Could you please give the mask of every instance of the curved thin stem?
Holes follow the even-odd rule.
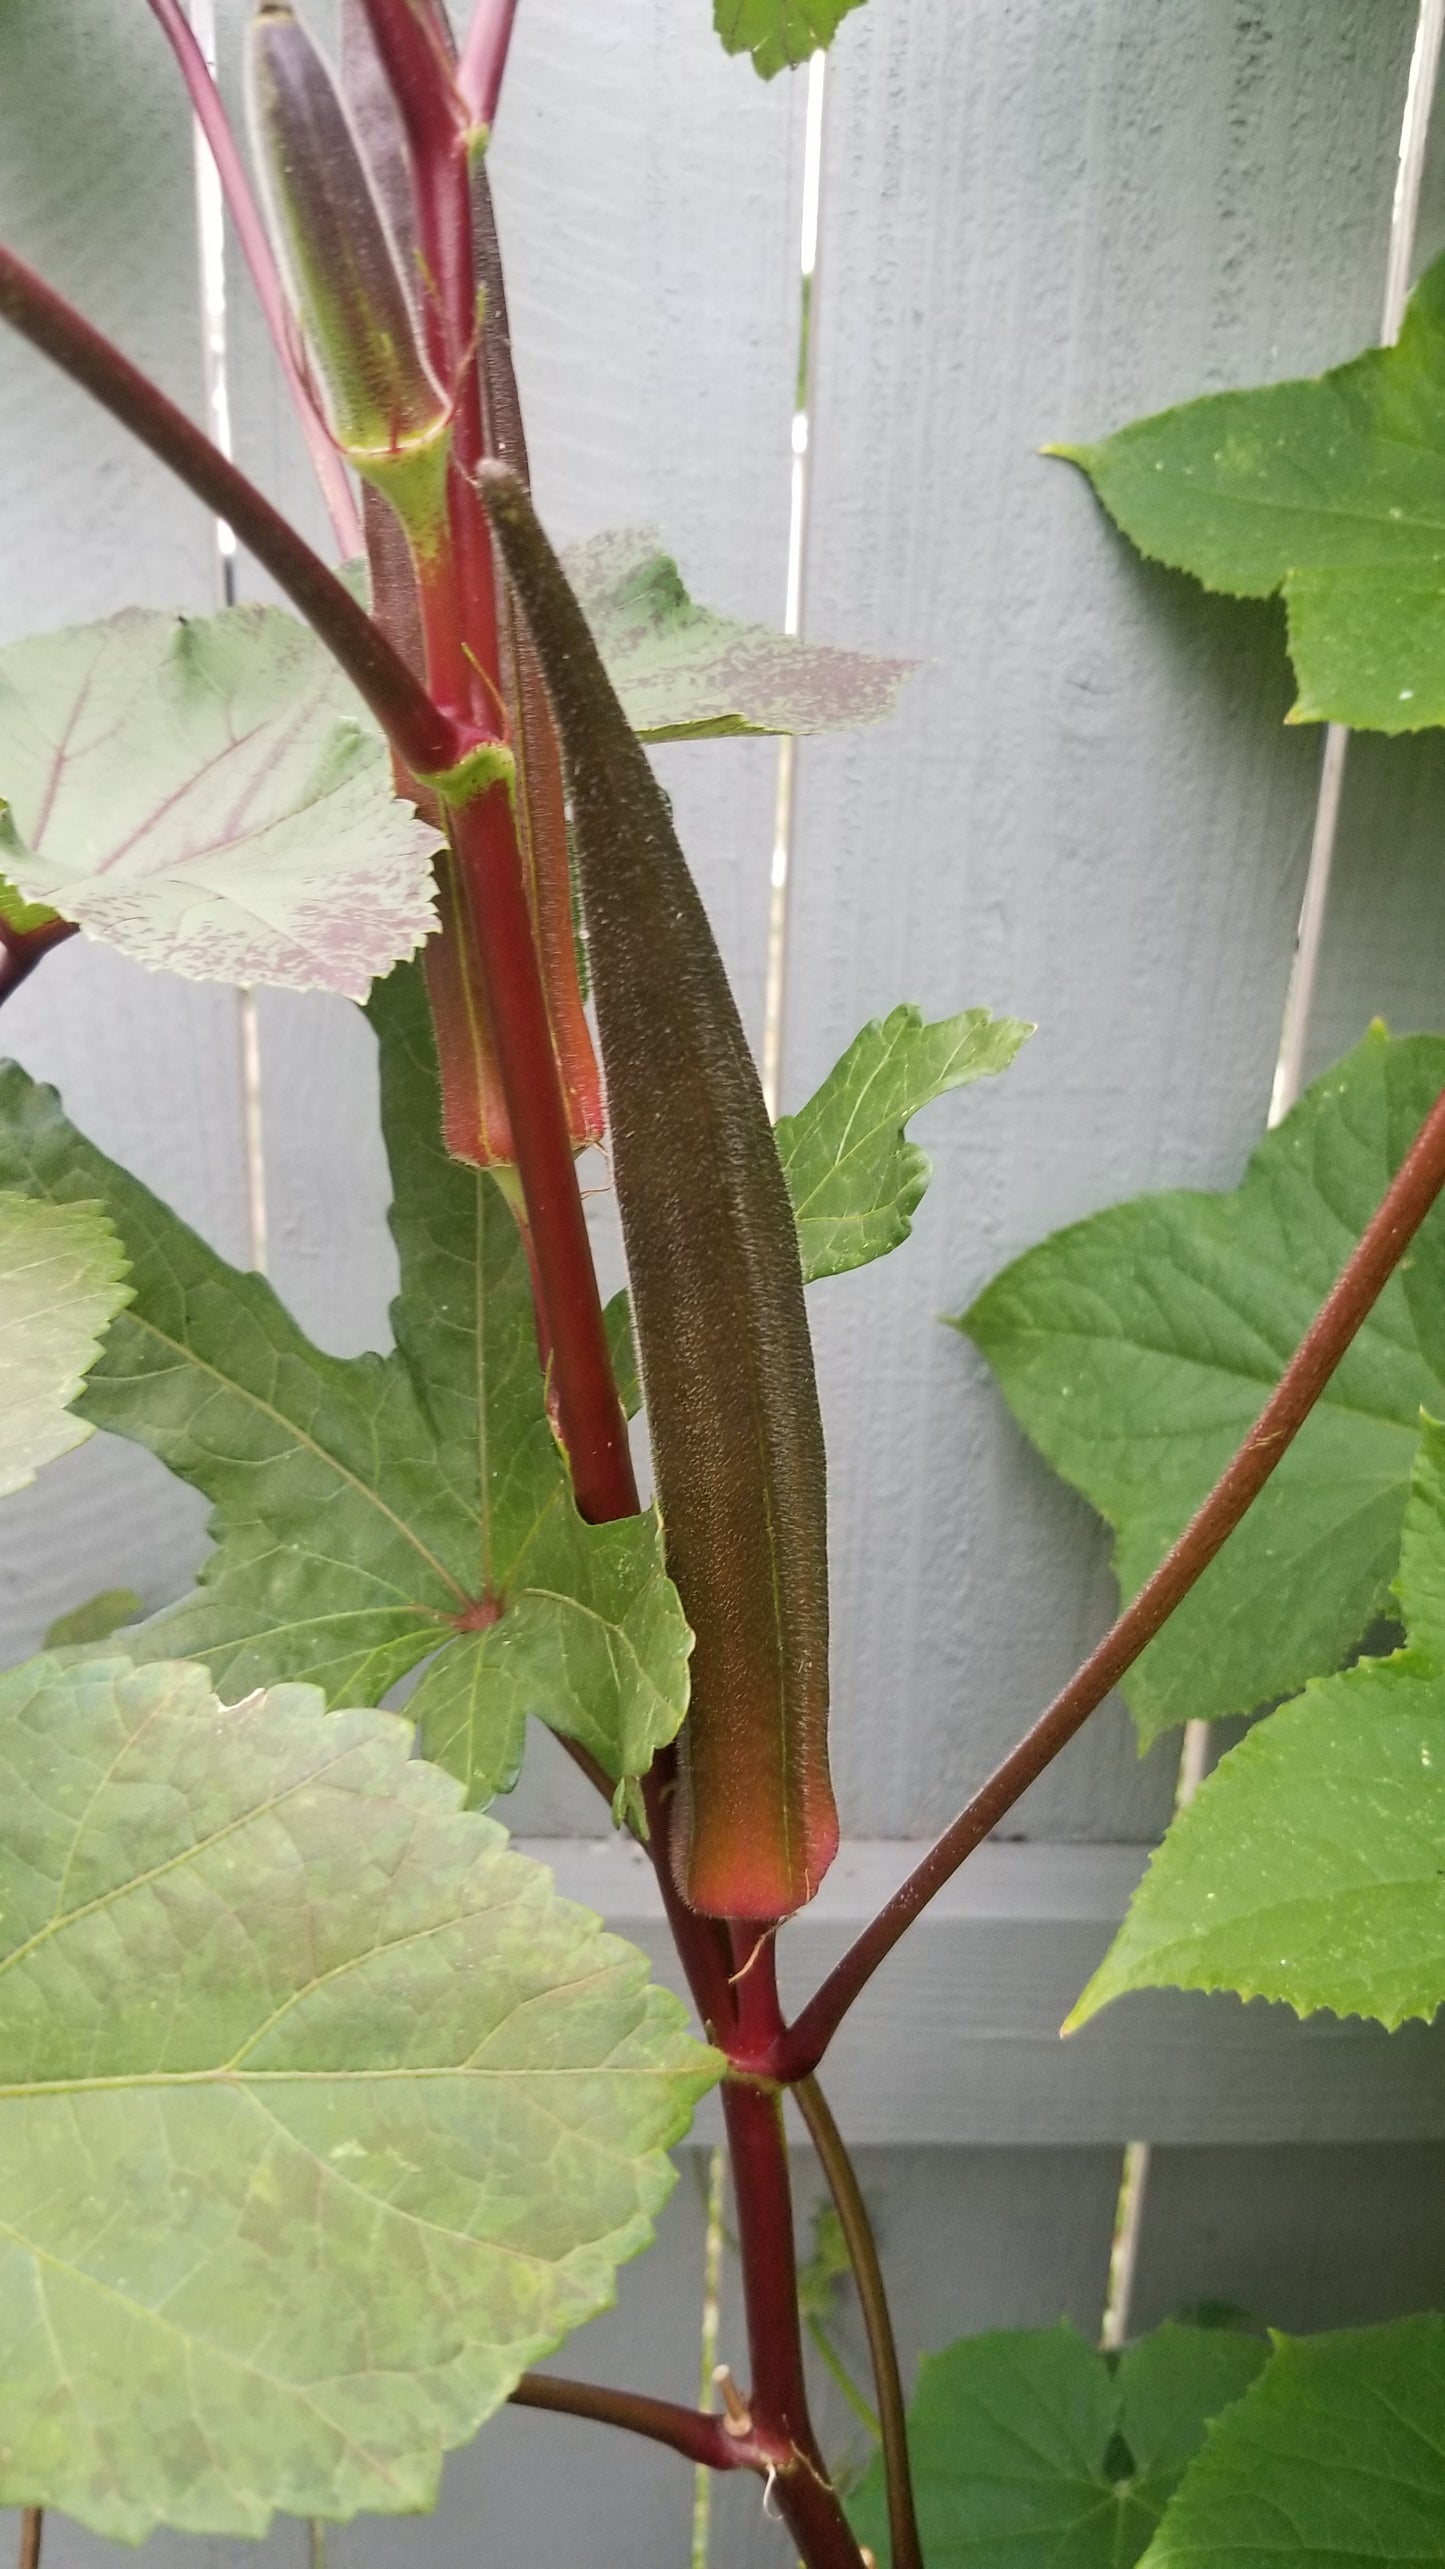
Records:
[[[924,2569],[912,2489],[904,2397],[890,2310],[876,2244],[858,2180],[835,2119],[814,2077],[795,2082],[792,2092],[814,2144],[842,2227],[865,2325],[878,2406],[893,2569]]]
[[[525,2373],[510,2396],[512,2404],[571,2415],[623,2429],[664,2444],[689,2461],[717,2471],[748,2469],[764,2474],[771,2465],[747,2437],[730,2434],[722,2417],[650,2396],[555,2376]]]
[[[249,183],[243,161],[212,74],[179,0],[148,0],[175,57],[217,171],[225,200],[280,367],[287,383],[342,559],[352,559],[364,549],[360,521],[344,466],[315,407],[298,366],[289,330],[285,297],[267,233]]]
[[[816,2069],[841,2021],[871,1976],[938,1891],[1066,1745],[1188,1594],[1258,1495],[1310,1413],[1445,1184],[1445,1096],[1441,1092],[1345,1267],[1239,1450],[1164,1560],[1079,1670],[837,1964],[780,2042],[768,2066],[775,2076],[794,2082]]]
[[[412,671],[335,575],[267,499],[158,387],[24,262],[0,246],[0,318],[8,322],[130,430],[216,515],[226,520],[288,595],[364,697],[406,767],[423,777],[442,775],[459,763],[473,743],[435,706]]]

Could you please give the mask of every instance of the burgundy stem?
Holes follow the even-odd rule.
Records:
[[[404,661],[342,584],[267,499],[152,382],[25,263],[0,246],[0,319],[5,319],[131,431],[216,515],[224,518],[296,605],[367,702],[405,766],[424,777],[444,774],[459,763],[473,743],[432,701]]]
[[[723,2083],[722,2101],[730,2149],[750,2353],[752,2427],[761,2447],[776,2458],[775,2499],[809,2569],[862,2569],[861,2555],[828,2477],[812,2429],[807,2400],[797,2288],[796,2251],[781,2092],[771,2085],[730,2078]]]
[[[457,84],[474,125],[489,129],[495,119],[518,0],[478,0],[462,55]]]
[[[521,1181],[552,1356],[552,1382],[579,1510],[594,1522],[636,1514],[640,1506],[621,1404],[617,1394],[523,881],[512,810],[503,784],[452,815],[453,840],[487,930],[478,947],[483,986]]]
[[[0,1004],[14,994],[49,952],[79,931],[74,923],[59,919],[28,931],[9,929],[0,921]]]
[[[288,386],[342,558],[351,559],[363,550],[361,526],[346,471],[312,400],[296,360],[281,281],[246,171],[214,80],[180,0],[148,0],[174,54],[213,159],[227,205],[279,363]]]
[[[748,2437],[730,2434],[723,2419],[662,2399],[562,2377],[525,2373],[509,2397],[515,2405],[577,2416],[630,2431],[670,2447],[691,2463],[720,2471],[746,2468],[765,2473],[770,2464]]]
[[[769,2065],[775,2075],[791,2082],[815,2070],[845,2014],[878,1967],[939,1890],[1067,1744],[1194,1586],[1260,1492],[1315,1405],[1445,1184],[1445,1094],[1442,1090],[1340,1276],[1241,1446],[1173,1548],[1088,1659],[841,1959],[780,2042]]]

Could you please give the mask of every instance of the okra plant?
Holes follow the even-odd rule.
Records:
[[[792,2020],[779,2003],[776,1946],[832,1862],[825,1458],[805,1291],[904,1242],[928,1169],[904,1127],[928,1100],[1005,1069],[1030,1028],[975,1006],[935,1026],[906,1004],[861,1032],[811,1103],[775,1127],[646,741],[819,728],[886,712],[898,668],[732,626],[688,600],[667,558],[617,537],[559,558],[534,510],[487,163],[516,0],[480,0],[459,48],[442,0],[345,0],[334,65],[290,6],[262,0],[248,29],[249,170],[179,0],[148,0],[203,126],[333,521],[333,569],[165,395],[18,258],[0,249],[0,314],[117,417],[232,530],[292,603],[189,618],[133,613],[0,651],[0,998],[77,932],[189,976],[346,994],[375,1028],[400,1277],[391,1351],[342,1361],[315,1348],[261,1277],[232,1269],[12,1064],[0,1072],[0,1491],[98,1428],[141,1442],[211,1501],[213,1548],[193,1595],[143,1620],[103,1598],[0,1684],[1,2501],[22,2507],[31,2561],[47,2506],[125,2540],[427,2507],[444,2457],[510,2399],[657,2440],[697,2466],[755,2475],[808,2569],[1042,2561],[1186,2563],[1418,2560],[1445,2551],[1445,2322],[1270,2346],[1251,2328],[1176,2324],[1109,2358],[1065,2330],[966,2341],[927,2368],[909,2421],[869,2217],[818,2077],[845,2014],[931,1899],[1121,1680],[1145,1731],[1294,1696],[1232,1751],[1175,1826],[1076,2017],[1143,1983],[1232,1989],[1399,2022],[1445,1998],[1438,1853],[1445,1756],[1445,1427],[1445,1287],[1445,1043],[1374,1036],[1264,1143],[1237,1196],[1151,1198],[1062,1233],[1001,1276],[964,1319],[1025,1428],[1119,1531],[1120,1619]],[[1416,496],[1445,443],[1445,291],[1435,273],[1397,355],[1272,395],[1270,437],[1220,439],[1208,404],[1077,455],[1149,549],[1228,587],[1286,587],[1309,666],[1304,713],[1440,718],[1439,550],[1384,493],[1391,469]],[[749,2359],[719,2413],[530,2368],[606,2302],[671,2183],[667,2151],[717,2084],[731,2154]],[[653,1864],[697,2023],[484,1810],[517,1782],[530,1719],[549,1725]],[[810,2417],[783,2108],[792,2097],[820,2157],[868,2330],[878,2459],[844,2490]],[[1339,553],[1338,510],[1297,556],[1314,401],[1346,421],[1411,613]],[[718,32],[767,76],[830,38],[854,0],[717,0]],[[627,1295],[601,1302],[576,1163],[605,1139],[626,1246]],[[1404,1647],[1338,1671],[1394,1596]],[[1367,2548],[1350,2526],[1352,2472],[1378,2485]],[[640,1499],[629,1419],[642,1411],[655,1499]],[[1275,542],[1248,457],[1282,482]],[[1373,695],[1341,677],[1355,634]]]

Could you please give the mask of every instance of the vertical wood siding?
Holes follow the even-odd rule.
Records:
[[[1006,1081],[940,1105],[921,1126],[937,1172],[908,1251],[815,1297],[833,1477],[839,1774],[848,1827],[871,1837],[921,1834],[974,1782],[1104,1624],[1113,1597],[1099,1529],[1025,1450],[965,1345],[940,1327],[1005,1260],[1062,1222],[1147,1185],[1231,1183],[1264,1118],[1312,812],[1319,742],[1280,726],[1290,693],[1277,614],[1218,601],[1137,563],[1045,440],[1098,433],[1160,402],[1344,358],[1374,329],[1414,6],[1399,0],[877,0],[845,26],[829,69],[806,621],[815,634],[920,661],[893,727],[800,753],[784,1053],[787,1105],[797,1105],[866,1018],[908,997],[938,1014],[981,1000],[1040,1020],[1040,1033]],[[798,336],[803,87],[723,59],[701,0],[524,0],[496,151],[496,185],[541,507],[563,539],[622,522],[657,525],[697,594],[731,613],[776,621],[783,607]],[[189,123],[142,0],[0,0],[0,228],[197,412],[201,408]],[[1220,2296],[1287,2327],[1342,2323],[1445,2298],[1439,2148],[1372,2143],[1345,2149],[1158,2149],[1142,2232],[1137,2317]],[[233,993],[152,977],[76,940],[5,1010],[5,1048],[60,1085],[76,1118],[238,1259],[251,1245],[238,1006]],[[863,2162],[910,2349],[980,2326],[1099,2320],[1119,2170],[1112,2148],[1034,2148],[870,2150]],[[140,602],[208,608],[216,569],[209,523],[148,459],[12,341],[0,345],[0,638]],[[392,1278],[369,1033],[344,1004],[262,993],[257,1009],[270,1268],[308,1328],[338,1351],[383,1342]],[[683,2569],[691,2478],[671,2457],[514,2411],[449,2466],[436,2518],[332,2533],[331,2569],[381,2569],[403,2549],[425,2569]],[[1318,1064],[1382,1009],[1400,1024],[1440,1024],[1441,824],[1444,749],[1438,739],[1354,748],[1316,1031]],[[7,1505],[0,1531],[0,1642],[17,1658],[66,1605],[122,1581],[156,1603],[184,1587],[202,1548],[201,1509],[144,1456],[99,1438]],[[754,1036],[761,1038],[775,773],[769,745],[671,750],[659,761]],[[689,2151],[655,2251],[621,2278],[619,2307],[565,2351],[563,2365],[683,2396],[694,2379],[702,2222],[698,2153]],[[1117,1709],[1101,1717],[1018,1816],[1025,1835],[1139,1841],[1157,1832],[1173,1789],[1170,1748],[1139,1764]],[[239,460],[325,538],[243,274],[230,262],[231,396]],[[545,1739],[511,1815],[534,1837],[595,1829],[593,1808]],[[741,2481],[718,2491],[714,2569],[782,2568],[789,2549]],[[96,2569],[112,2549],[59,2522],[46,2537],[51,2569]],[[234,103],[246,0],[219,0],[222,78]],[[305,2529],[283,2524],[264,2548],[277,2569],[304,2569]],[[1445,242],[1445,152],[1436,152],[1423,243]],[[736,2277],[729,2272],[723,2350],[740,2362]],[[153,2569],[181,2569],[198,2547],[156,2538]],[[255,2546],[213,2543],[211,2569],[239,2569]]]

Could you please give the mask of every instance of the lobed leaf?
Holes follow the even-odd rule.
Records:
[[[1086,1496],[1116,1531],[1115,1569],[1127,1597],[1151,1574],[1250,1428],[1375,1208],[1445,1077],[1445,1040],[1424,1036],[1393,1042],[1378,1027],[1259,1145],[1236,1192],[1147,1195],[1060,1232],[1004,1271],[958,1323],[988,1357],[1016,1419],[1062,1476]],[[1445,1412],[1445,1209],[1436,1208],[1268,1484],[1232,1538],[1122,1684],[1144,1741],[1180,1720],[1248,1711],[1339,1665],[1386,1603],[1395,1569],[1422,1407]]]
[[[419,974],[406,967],[374,995],[402,1277],[393,1353],[338,1360],[313,1348],[261,1277],[240,1274],[68,1125],[54,1096],[11,1067],[0,1073],[0,1179],[53,1202],[100,1197],[131,1258],[136,1298],[112,1337],[87,1393],[86,1419],[144,1444],[212,1501],[215,1543],[197,1593],[126,1637],[133,1656],[202,1659],[228,1696],[296,1677],[322,1685],[330,1702],[377,1702],[406,1674],[439,1652],[414,1701],[423,1744],[480,1801],[515,1781],[527,1712],[585,1743],[617,1782],[644,1771],[686,1710],[689,1633],[664,1568],[656,1511],[601,1528],[580,1520],[545,1412],[526,1266],[516,1226],[490,1176],[447,1159],[441,1145],[435,1057]]]
[[[615,2267],[642,2247],[673,2178],[664,2154],[721,2064],[687,2037],[679,2002],[648,1984],[645,1958],[553,1893],[548,1872],[511,1852],[496,1824],[460,1810],[458,1786],[410,1757],[409,1724],[373,1710],[326,1714],[314,1689],[288,1686],[224,1710],[199,1669],[108,1660],[63,1670],[43,1659],[0,1678],[0,1773],[9,1820],[0,1862],[0,2504],[58,2506],[96,2531],[135,2542],[160,2522],[194,2533],[263,2534],[275,2508],[332,2519],[433,2504],[443,2453],[471,2436],[534,2359],[611,2300]]]
[[[1266,2344],[1241,2332],[1169,2323],[1113,2359],[1098,2352],[1067,2326],[969,2337],[922,2363],[909,2418],[909,2442],[921,2540],[930,2569],[971,2569],[985,2555],[992,2569],[1130,2569],[1146,2548],[1175,2487],[1213,2419],[1243,2393],[1267,2360]],[[874,2462],[848,2507],[855,2531],[885,2569],[890,2557],[881,2459]]]
[[[359,699],[306,626],[276,608],[244,605],[205,620],[136,611],[0,649],[0,860],[17,890],[139,961],[197,978],[336,992],[363,999],[373,978],[416,949],[436,925],[430,860],[437,838],[393,792],[388,749]]]
[[[674,563],[648,531],[622,530],[605,533],[570,549],[562,558],[630,725],[648,742],[707,737],[812,733],[879,720],[888,714],[912,665],[806,641],[721,616],[691,600]]]
[[[9,1192],[0,1194],[0,1496],[28,1486],[40,1466],[84,1442],[93,1429],[70,1411],[110,1321],[131,1297],[120,1241],[98,1203],[46,1205]]]
[[[768,80],[781,70],[804,62],[815,49],[828,46],[846,14],[863,0],[714,0],[714,24],[726,51],[732,54],[749,53],[760,76]]]
[[[1445,722],[1445,266],[1442,259],[1414,290],[1397,346],[1372,350],[1316,379],[1211,396],[1134,423],[1099,443],[1053,448],[1085,470],[1110,514],[1144,554],[1194,575],[1207,588],[1241,596],[1283,595],[1299,695],[1292,720],[1329,720],[1396,733]]]
[[[1146,2557],[1147,2569],[1404,2569],[1445,2556],[1445,2320],[1432,2314],[1380,2327],[1277,2342],[1266,2371],[1216,2423],[1178,2490]]]
[[[1127,1990],[1163,1986],[1222,1990],[1286,2001],[1302,2016],[1323,2008],[1378,2019],[1392,2029],[1410,2017],[1432,2018],[1445,1999],[1445,1616],[1445,1430],[1428,1422],[1406,1512],[1398,1593],[1412,1646],[1384,1660],[1364,1660],[1340,1676],[1315,1682],[1232,1749],[1171,1826],[1133,1898],[1119,1935],[1067,2021],[1070,2032]]]
[[[776,1139],[796,1217],[805,1282],[847,1271],[891,1251],[910,1234],[912,1214],[927,1188],[931,1165],[922,1149],[904,1139],[909,1118],[939,1095],[1006,1068],[1033,1027],[977,1008],[927,1026],[918,1007],[905,1004],[863,1028],[806,1107],[776,1125]]]

